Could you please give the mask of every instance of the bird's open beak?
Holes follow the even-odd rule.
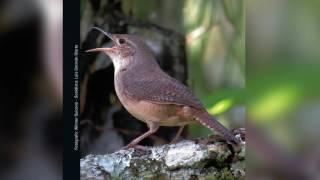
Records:
[[[116,50],[112,47],[110,48],[96,48],[87,50],[86,52],[101,52],[112,53]],[[116,43],[116,42],[113,37],[111,33],[106,32],[101,29],[97,27],[92,27],[92,29],[95,29],[101,32],[108,37],[114,42],[115,45]]]

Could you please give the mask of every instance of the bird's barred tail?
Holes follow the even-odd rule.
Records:
[[[199,111],[197,110],[194,114],[194,118],[203,125],[214,131],[218,132],[220,134],[227,140],[231,142],[239,143],[239,140],[235,138],[235,137],[231,132],[215,119],[208,114],[207,112]]]

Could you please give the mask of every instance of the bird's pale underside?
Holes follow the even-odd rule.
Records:
[[[110,56],[115,67],[115,87],[117,95],[121,102],[128,112],[138,119],[147,123],[149,127],[149,131],[140,136],[127,145],[126,148],[132,147],[136,145],[142,140],[157,131],[160,126],[181,126],[174,140],[178,138],[184,126],[191,123],[199,123],[223,135],[225,139],[231,142],[239,142],[232,133],[208,114],[202,104],[185,85],[163,72],[157,63],[154,56],[151,51],[144,42],[135,36],[122,34],[111,35],[104,32],[104,34],[109,36],[115,44],[112,48],[98,48],[90,50],[88,52],[101,51]],[[101,31],[101,29],[95,28]]]

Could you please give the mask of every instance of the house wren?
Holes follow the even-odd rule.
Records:
[[[114,76],[114,81],[116,93],[120,101],[128,112],[141,121],[147,123],[149,130],[128,144],[126,148],[132,147],[136,145],[145,138],[156,132],[160,126],[180,126],[174,141],[178,138],[185,125],[192,123],[201,124],[223,135],[226,140],[237,143],[239,142],[230,131],[209,115],[201,103],[192,93],[187,87],[175,79],[166,74],[160,67],[156,61],[154,55],[151,50],[141,39],[136,36],[124,34],[110,34],[96,27],[92,28],[100,31],[111,39],[113,43],[113,47],[109,48],[97,48],[86,51],[89,52],[103,52],[111,58],[115,69]]]

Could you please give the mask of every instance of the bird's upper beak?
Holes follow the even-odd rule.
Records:
[[[108,54],[110,53],[114,53],[115,51],[115,46],[114,46],[110,48],[97,48],[86,50],[86,52],[104,52]],[[116,42],[112,34],[104,31],[101,29],[97,27],[92,27],[92,29],[95,29],[101,32],[108,37],[113,41],[114,45],[116,45]]]

